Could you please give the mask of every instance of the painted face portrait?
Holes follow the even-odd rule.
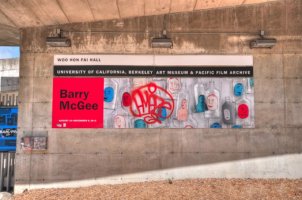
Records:
[[[224,112],[223,110],[225,120],[230,120],[231,119],[230,110],[228,109],[224,109]]]
[[[168,84],[168,91],[172,93],[176,93],[179,92],[180,88],[181,90],[181,82],[179,78],[170,78],[167,80]]]
[[[109,103],[113,101],[114,97],[114,89],[111,87],[106,87],[104,90],[104,101]]]
[[[118,115],[114,117],[114,128],[126,128],[126,121],[124,117],[119,115]]]
[[[180,107],[177,114],[177,119],[180,121],[187,121],[188,117],[188,116],[187,100],[186,99],[182,99]]]
[[[181,107],[182,109],[186,109],[187,107],[187,100],[185,99],[183,99],[181,103]]]
[[[135,88],[145,85],[147,82],[146,78],[133,78],[133,88]]]
[[[216,95],[214,94],[210,94],[207,98],[207,104],[208,110],[216,110],[218,107],[218,100]]]

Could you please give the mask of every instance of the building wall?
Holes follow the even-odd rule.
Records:
[[[16,94],[19,87],[19,58],[12,58],[8,59],[0,59],[0,105],[7,105],[9,106],[14,105],[16,106],[17,101],[15,97]],[[9,93],[12,92],[12,94]]]
[[[8,59],[0,59],[0,77],[18,77],[19,75],[19,58],[12,58]]]
[[[60,26],[72,40],[72,48],[55,48],[46,46],[45,39],[53,27],[29,28],[22,30],[20,77],[18,140],[16,166],[16,193],[26,188],[51,187],[69,187],[105,183],[117,183],[137,181],[211,177],[216,178],[302,178],[302,115],[302,88],[302,2],[298,0],[286,0],[256,5],[175,14],[88,23],[81,23]],[[51,129],[52,103],[52,84],[53,58],[55,54],[178,54],[193,55],[216,54],[241,54],[254,56],[255,100],[256,129],[150,129],[146,130],[132,129]],[[21,137],[30,135],[37,136],[48,136],[48,148],[46,152],[27,153],[20,149]],[[249,49],[249,41],[257,36],[260,29],[265,30],[268,35],[278,39],[277,45],[272,49]],[[150,38],[159,35],[165,23],[169,34],[174,43],[173,49],[150,49]]]
[[[0,106],[17,106],[18,104],[18,90],[9,90],[11,91],[0,92]]]

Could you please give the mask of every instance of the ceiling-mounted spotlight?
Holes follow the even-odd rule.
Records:
[[[262,29],[260,33],[260,38],[258,39],[252,40],[250,43],[250,48],[272,48],[276,45],[277,41],[275,38],[265,38],[264,36],[264,32]]]
[[[56,36],[47,37],[46,40],[46,44],[52,47],[70,47],[71,45],[71,40],[69,38],[63,37],[63,31],[60,29],[55,29],[55,34]]]
[[[162,36],[158,38],[153,38],[151,42],[151,47],[154,48],[171,48],[173,47],[173,43],[170,37],[169,39],[167,36],[166,30],[163,30]]]

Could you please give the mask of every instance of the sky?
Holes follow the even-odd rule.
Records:
[[[19,46],[0,46],[0,59],[13,58],[21,57],[20,56],[20,51]]]

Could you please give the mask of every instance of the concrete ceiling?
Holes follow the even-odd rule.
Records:
[[[233,6],[237,6],[246,4],[263,3],[274,0],[1,0],[0,5],[0,45],[19,45],[19,28],[49,25],[55,25],[78,22],[98,21],[112,19],[120,19],[132,17],[143,16],[156,15],[180,12],[195,11],[205,9],[219,8]]]

